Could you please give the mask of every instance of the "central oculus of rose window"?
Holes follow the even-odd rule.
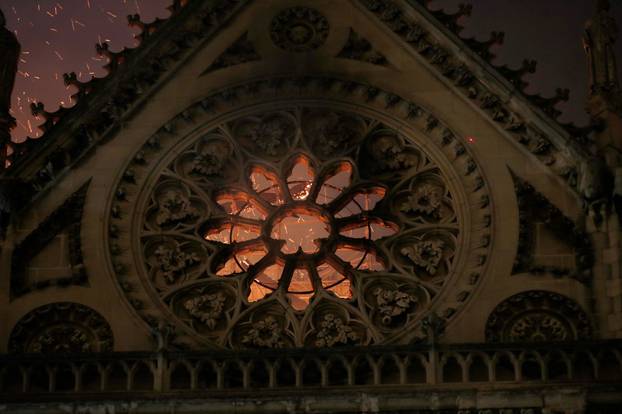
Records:
[[[235,188],[224,189],[214,196],[216,203],[227,213],[227,218],[208,222],[204,228],[204,239],[230,245],[216,265],[215,273],[223,278],[245,272],[247,276],[249,302],[259,301],[277,291],[285,292],[293,309],[305,310],[316,291],[323,289],[345,300],[351,299],[351,271],[382,271],[386,266],[376,251],[374,241],[395,234],[398,230],[397,225],[373,215],[375,209],[385,196],[387,188],[373,184],[352,186],[354,167],[349,161],[337,161],[318,172],[309,157],[298,153],[286,163],[283,175],[264,165],[252,165],[246,174],[251,191]]]

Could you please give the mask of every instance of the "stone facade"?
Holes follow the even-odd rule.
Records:
[[[533,414],[618,412],[622,404],[622,287],[619,244],[620,121],[618,80],[600,66],[612,60],[606,2],[600,2],[585,39],[592,72],[591,115],[601,128],[593,130],[558,124],[555,104],[566,96],[562,90],[552,99],[524,94],[521,76],[534,70],[530,61],[517,70],[492,66],[489,48],[502,37],[495,33],[487,43],[459,37],[458,15],[434,12],[415,1],[347,0],[191,1],[174,1],[171,18],[146,25],[132,15],[129,23],[142,28],[140,48],[113,53],[103,44],[98,52],[110,58],[108,78],[82,85],[69,73],[64,81],[78,88],[76,108],[51,114],[37,104],[32,109],[46,119],[43,140],[6,144],[7,162],[0,179],[0,310],[0,393],[6,412],[125,412],[129,413],[250,411],[257,412],[380,412]]]

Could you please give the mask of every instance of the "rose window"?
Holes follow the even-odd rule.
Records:
[[[277,290],[285,292],[293,309],[304,310],[317,290],[322,289],[342,299],[352,299],[351,280],[352,270],[378,271],[385,270],[386,266],[375,250],[373,241],[395,234],[398,229],[397,224],[374,216],[374,207],[385,198],[386,190],[384,186],[368,184],[353,188],[351,184],[355,168],[350,161],[337,161],[328,164],[319,171],[310,158],[302,154],[295,154],[285,165],[281,172],[265,166],[252,165],[246,178],[251,192],[225,188],[215,196],[215,201],[228,216],[222,220],[208,223],[205,230],[205,240],[231,245],[230,254],[217,264],[216,275],[223,277],[244,273],[249,281],[248,302],[260,301]]]
[[[423,321],[432,311],[446,319],[456,312],[475,288],[488,254],[490,214],[481,176],[474,161],[438,126],[435,137],[426,135],[427,116],[418,116],[410,128],[389,115],[381,120],[341,103],[338,110],[320,103],[330,91],[323,89],[316,106],[283,102],[268,110],[264,105],[272,99],[262,88],[256,91],[258,102],[213,119],[213,114],[200,106],[175,124],[175,129],[163,129],[145,144],[128,166],[115,190],[110,212],[108,235],[111,268],[128,303],[143,320],[155,328],[164,321],[176,326],[175,341],[188,348],[212,347],[231,348],[325,347],[413,342],[427,335]]]

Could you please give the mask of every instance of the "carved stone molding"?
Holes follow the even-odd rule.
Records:
[[[14,326],[9,339],[9,352],[26,353],[72,353],[95,352],[107,352],[112,351],[114,341],[112,332],[108,323],[101,315],[94,310],[81,304],[66,302],[60,302],[38,307],[26,315]]]
[[[555,342],[585,340],[590,339],[592,334],[592,327],[588,316],[578,304],[572,300],[556,293],[544,291],[527,291],[515,295],[500,303],[489,316],[486,325],[486,339],[490,342]]]
[[[203,75],[209,72],[249,62],[260,60],[261,56],[257,52],[253,43],[248,37],[248,33],[246,32],[239,38],[220,55],[218,57],[202,74]]]
[[[351,28],[348,39],[342,50],[339,52],[338,57],[348,59],[356,60],[377,65],[387,65],[388,62],[385,56],[374,48],[369,41],[357,33]]]
[[[557,174],[567,179],[570,186],[575,187],[576,183],[571,180],[572,171],[576,171],[576,162],[569,157],[565,148],[558,148],[548,136],[537,126],[528,122],[490,89],[488,85],[474,74],[459,57],[453,55],[442,46],[437,39],[418,22],[402,10],[394,0],[360,0],[362,5],[436,68],[443,76],[452,81],[458,89],[484,111],[530,152]],[[567,92],[559,89],[553,98],[544,98],[538,95],[525,96],[554,120],[560,113],[555,109],[555,105],[567,98]],[[489,48],[503,40],[503,33],[493,32],[489,41],[481,42],[474,39],[462,39],[466,44],[485,60],[493,58]],[[568,127],[569,140],[581,141],[585,138],[579,128]],[[572,147],[571,151],[579,158],[584,153],[580,150]],[[527,62],[521,70],[530,71],[534,63]]]
[[[90,181],[88,181],[59,206],[52,214],[42,221],[37,228],[15,247],[12,257],[11,278],[11,297],[17,297],[33,290],[41,289],[54,285],[60,286],[75,285],[83,285],[87,283],[88,279],[82,256],[81,237],[81,228],[83,209]],[[34,284],[28,284],[26,276],[26,270],[29,262],[61,232],[68,231],[69,239],[69,260],[72,272],[64,277],[40,281]]]
[[[128,166],[111,199],[107,229],[111,266],[122,292],[136,312],[153,327],[165,319],[178,326],[177,346],[196,348],[197,341],[219,347],[277,347],[399,343],[419,340],[427,335],[420,321],[432,310],[447,321],[462,307],[485,271],[490,246],[491,222],[490,201],[484,180],[464,141],[426,110],[395,95],[363,84],[328,78],[280,78],[254,82],[222,91],[201,101],[168,122],[147,141]],[[292,216],[310,220],[320,233],[314,239],[293,244],[279,226],[288,226]],[[434,145],[424,151],[418,143],[421,138]],[[201,132],[185,135],[186,128],[195,130],[198,124]],[[246,111],[240,116],[237,108],[243,101]],[[285,100],[274,100],[274,96],[288,96]],[[383,113],[382,122],[372,114]],[[144,217],[143,224],[130,218]],[[470,228],[463,227],[467,216]],[[349,181],[337,186],[347,176]]]

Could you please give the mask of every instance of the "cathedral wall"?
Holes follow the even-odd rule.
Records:
[[[255,2],[242,12],[236,21],[171,73],[144,105],[125,121],[115,136],[100,146],[85,160],[61,178],[20,216],[8,238],[18,244],[84,184],[90,181],[84,203],[80,233],[83,261],[88,280],[78,285],[44,287],[1,302],[3,316],[1,351],[6,351],[9,334],[18,321],[35,308],[54,302],[75,302],[91,307],[107,320],[114,335],[114,351],[151,349],[149,328],[137,318],[114,280],[112,265],[108,259],[106,246],[110,224],[107,213],[115,202],[125,196],[117,194],[123,175],[147,139],[187,108],[215,93],[250,80],[303,75],[328,76],[364,83],[400,96],[426,109],[464,141],[481,171],[489,192],[492,219],[491,252],[480,284],[461,313],[447,326],[444,340],[450,343],[485,342],[486,320],[497,305],[509,297],[527,290],[543,290],[561,294],[579,303],[587,313],[591,307],[587,286],[567,277],[555,278],[546,274],[512,273],[519,242],[519,209],[512,173],[526,180],[565,215],[574,220],[582,213],[577,196],[531,154],[511,139],[506,131],[487,119],[482,110],[464,98],[422,58],[395,40],[395,36],[377,22],[370,24],[368,12],[362,10],[358,3],[325,1],[270,1]],[[274,46],[265,28],[276,11],[293,5],[314,7],[325,14],[332,27],[325,45],[315,52],[300,54],[287,53]],[[68,235],[61,231],[39,255],[31,260],[27,275],[32,280],[54,279],[71,268],[68,249]],[[335,58],[349,34],[350,28],[354,29],[386,57],[387,64],[379,65],[351,59]],[[260,59],[217,70],[209,70],[215,59],[245,33],[252,39]],[[540,248],[555,260],[565,261],[572,253],[552,239],[548,243],[543,232]],[[10,248],[2,252],[4,272],[10,271]],[[185,128],[178,138],[191,133],[198,126]],[[182,151],[171,142],[166,144],[166,150]],[[241,108],[246,104],[243,97],[232,105]]]

